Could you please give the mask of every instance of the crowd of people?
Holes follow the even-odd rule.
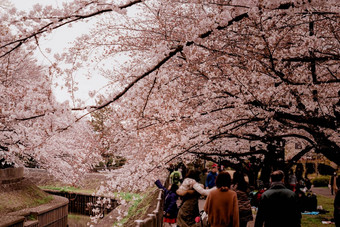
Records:
[[[231,175],[222,168],[218,168],[217,164],[213,164],[209,171],[205,168],[200,171],[195,169],[188,170],[182,163],[182,166],[170,166],[169,188],[165,188],[158,179],[155,183],[158,187],[164,190],[165,194],[164,215],[164,227],[190,227],[194,226],[229,227],[246,227],[249,221],[254,220],[252,206],[256,206],[256,216],[254,224],[255,227],[266,227],[301,226],[301,213],[305,208],[301,199],[304,194],[305,190],[310,190],[311,185],[309,180],[305,178],[303,182],[297,180],[292,170],[286,177],[283,171],[277,170],[271,173],[269,188],[263,187],[258,189],[256,196],[251,197],[251,189],[246,181],[245,176],[241,171],[236,171]],[[336,226],[340,226],[339,220],[340,204],[339,206],[340,196],[336,186],[331,191],[336,194],[334,202],[334,215]],[[204,210],[204,215],[208,220],[202,220],[202,211],[199,210],[199,199],[205,199]],[[330,183],[337,180],[335,175]]]

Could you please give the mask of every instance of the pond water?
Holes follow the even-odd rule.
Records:
[[[88,226],[87,223],[90,222],[90,216],[82,215],[73,213],[69,213],[68,218],[68,226],[71,227],[84,227]]]

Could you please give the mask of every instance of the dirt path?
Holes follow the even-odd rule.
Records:
[[[316,188],[312,188],[312,192],[318,195],[321,195],[329,197],[334,199],[335,195],[332,195],[330,189],[326,187],[314,187]]]

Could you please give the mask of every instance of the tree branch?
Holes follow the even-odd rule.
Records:
[[[286,166],[286,170],[289,170],[297,161],[301,159],[301,157],[310,151],[315,147],[312,146],[306,146],[306,147],[292,158],[289,160]]]
[[[293,121],[299,123],[304,123],[308,124],[325,128],[333,129],[334,130],[338,129],[339,124],[336,118],[330,116],[326,117],[321,117],[305,116],[292,114],[281,112],[275,112],[274,116],[273,117],[275,120],[284,119]]]
[[[13,44],[16,44],[15,47],[11,48],[6,52],[4,54],[0,55],[0,59],[1,58],[7,55],[13,51],[18,48],[24,43],[25,43],[31,39],[36,37],[36,36],[49,31],[54,30],[58,28],[77,21],[93,17],[104,13],[113,11],[112,7],[105,9],[94,12],[89,14],[83,15],[72,15],[65,17],[58,18],[58,22],[51,22],[29,35],[17,40],[13,41],[1,46],[0,49],[6,48],[7,47]],[[117,7],[120,9],[125,9],[143,1],[141,0],[135,0],[124,5]]]
[[[144,112],[148,102],[149,98],[150,95],[156,83],[156,78],[155,78],[151,87],[148,93],[147,97],[145,101],[145,103],[143,107],[142,114],[142,118],[144,118]]]
[[[89,114],[97,110],[104,108],[114,102],[120,98],[126,93],[138,82],[152,73],[158,69],[170,59],[174,56],[179,52],[183,50],[183,46],[179,45],[177,48],[172,51],[158,63],[153,67],[149,70],[138,77],[124,88],[123,90],[112,99],[109,101],[105,102],[102,104],[98,106],[90,106],[91,110],[86,114],[76,119],[76,121],[78,121]],[[74,108],[71,110],[84,110],[88,108],[86,107],[82,108]]]
[[[267,152],[264,150],[259,150],[246,152],[240,153],[233,152],[231,151],[225,150],[224,153],[218,152],[214,152],[210,153],[202,152],[189,151],[187,152],[193,154],[197,155],[212,156],[230,157],[241,157],[254,155],[259,154],[264,154]]]

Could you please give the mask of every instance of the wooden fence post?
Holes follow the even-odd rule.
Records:
[[[135,220],[136,226],[137,227],[143,227],[144,225],[144,220]]]
[[[162,227],[163,225],[163,213],[164,201],[163,190],[161,189],[158,190],[157,204],[155,210],[151,213],[153,214],[148,214],[149,217],[143,220],[135,220],[136,226],[137,227]],[[165,184],[167,184],[168,177],[167,180],[166,179]]]
[[[148,214],[148,215],[152,220],[152,225],[153,227],[157,227],[157,218],[155,214]]]

